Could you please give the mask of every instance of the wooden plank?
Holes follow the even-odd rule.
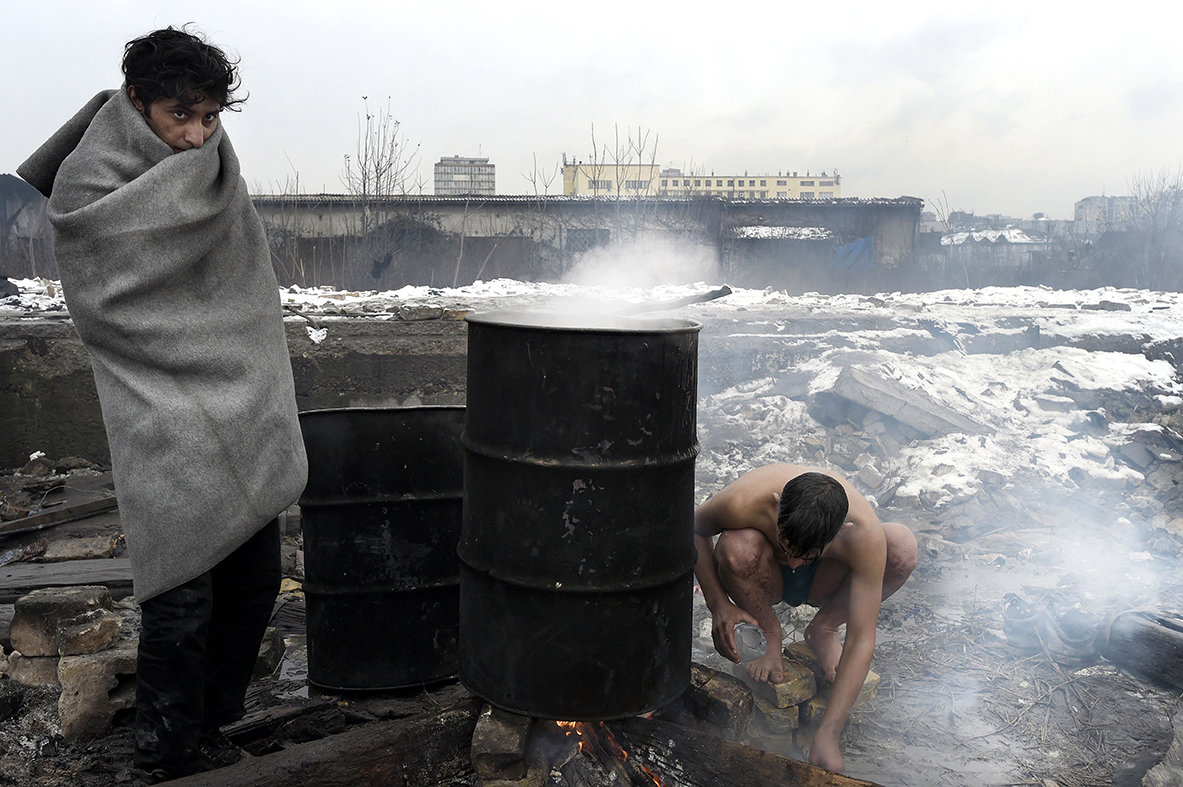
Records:
[[[422,787],[426,785],[468,783],[473,774],[470,758],[471,740],[483,702],[470,698],[441,711],[401,720],[378,722],[260,757],[247,758],[232,766],[170,782],[177,787],[355,787],[362,785],[388,785],[392,787]]]
[[[0,604],[9,604],[32,590],[49,587],[65,587],[85,585],[103,585],[109,589],[114,600],[132,594],[132,583],[130,558],[105,558],[107,559],[75,560],[54,563],[15,563],[0,567]]]
[[[7,650],[11,650],[10,633],[11,622],[14,616],[14,604],[0,604],[0,644]]]
[[[57,507],[0,524],[0,537],[37,531],[64,523],[86,518],[96,514],[115,509],[118,505],[115,496],[106,496],[98,499],[76,504]]]
[[[1116,615],[1109,623],[1104,633],[1102,647],[1104,657],[1134,672],[1178,689],[1183,689],[1183,615],[1173,612],[1159,612],[1144,610],[1129,610]]]

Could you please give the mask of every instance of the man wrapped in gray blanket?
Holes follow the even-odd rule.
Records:
[[[142,617],[137,672],[135,764],[156,781],[214,768],[237,754],[218,729],[242,715],[245,692],[280,581],[278,514],[301,495],[307,472],[277,286],[264,231],[248,194],[220,114],[237,106],[237,66],[221,49],[186,31],[167,28],[129,42],[124,52],[124,87],[98,94],[17,169],[19,174],[48,197],[56,257],[69,313],[90,354],[112,457],[113,474]]]

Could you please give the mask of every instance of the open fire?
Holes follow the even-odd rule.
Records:
[[[555,725],[565,738],[576,741],[578,754],[591,759],[593,764],[606,772],[610,779],[616,774],[620,784],[640,785],[644,787],[674,787],[641,762],[621,746],[608,728],[601,722],[555,721]]]

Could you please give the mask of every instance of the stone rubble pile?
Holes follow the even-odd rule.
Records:
[[[3,671],[9,679],[24,686],[57,688],[60,692],[58,703],[62,737],[68,739],[92,737],[107,732],[117,713],[134,707],[134,681],[138,626],[138,609],[128,600],[113,602],[108,589],[99,585],[35,590],[16,601],[10,632],[12,648]]]

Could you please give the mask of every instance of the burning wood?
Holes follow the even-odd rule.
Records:
[[[477,784],[498,785],[547,785],[551,787],[597,787],[608,783],[636,787],[712,787],[723,784],[745,787],[775,783],[801,784],[810,787],[866,787],[872,783],[840,776],[804,763],[673,724],[643,717],[604,722],[540,721],[534,724],[524,757],[528,770],[517,780],[487,778]],[[475,736],[473,742],[473,762],[497,755],[484,750],[494,738],[487,736]]]
[[[630,755],[619,743],[603,722],[556,721],[555,725],[565,736],[576,740],[579,753],[589,758],[611,779],[615,779],[616,783],[636,785],[643,787],[672,787],[651,769]]]

